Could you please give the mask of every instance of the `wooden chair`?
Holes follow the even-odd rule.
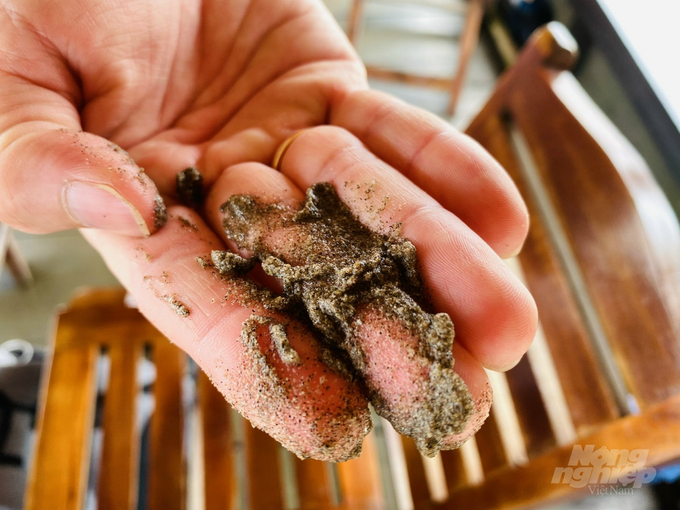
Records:
[[[0,222],[0,277],[4,270],[4,266],[6,265],[17,284],[26,286],[32,282],[32,275],[27,263],[21,254],[17,243],[9,226]]]
[[[578,495],[578,491],[565,483],[551,483],[555,468],[567,466],[574,445],[648,451],[646,466],[654,467],[680,458],[680,306],[680,228],[666,200],[639,156],[584,94],[567,70],[577,56],[573,40],[561,25],[551,24],[536,33],[513,68],[502,77],[495,93],[468,131],[508,169],[527,201],[532,218],[531,232],[519,257],[508,262],[533,292],[539,307],[541,328],[526,358],[507,374],[490,373],[495,395],[491,415],[477,435],[460,449],[425,460],[410,441],[400,437],[384,422],[378,419],[359,459],[336,465],[297,459],[234,413],[202,374],[198,376],[196,406],[187,403],[187,357],[162,337],[137,311],[124,307],[122,290],[96,290],[80,295],[59,316],[49,374],[45,377],[35,453],[27,496],[26,510],[70,510],[82,507],[89,479],[101,510],[137,508],[139,479],[144,481],[146,508],[168,510],[189,508],[316,509],[471,509],[516,508]],[[152,390],[156,406],[147,432],[140,434],[135,399],[142,391],[135,373],[144,359],[155,364],[157,374]],[[103,430],[99,476],[91,476],[94,415]],[[109,359],[108,392],[96,403],[97,372],[103,358]],[[616,477],[629,473],[631,465],[613,470]]]
[[[397,81],[411,84],[443,89],[449,91],[449,102],[447,108],[447,115],[452,116],[458,102],[469,63],[477,45],[487,0],[461,0],[457,2],[450,0],[420,0],[411,3],[421,3],[459,12],[465,16],[464,26],[460,39],[460,53],[455,74],[452,79],[422,76],[368,65],[367,70],[369,76],[380,79]],[[351,42],[356,45],[357,36],[361,26],[365,4],[365,0],[352,0],[347,23],[347,35]],[[469,5],[465,6],[466,1]]]

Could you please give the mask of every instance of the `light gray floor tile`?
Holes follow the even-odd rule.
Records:
[[[51,321],[57,307],[67,302],[77,288],[84,286],[110,286],[119,285],[102,260],[77,231],[69,231],[60,233],[38,236],[16,232],[16,237],[22,253],[30,265],[35,281],[30,288],[17,288],[5,272],[0,283],[0,342],[13,338],[21,338],[42,346],[47,342]]]

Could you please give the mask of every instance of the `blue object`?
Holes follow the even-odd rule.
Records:
[[[680,480],[680,464],[676,464],[658,469],[655,477],[652,483],[672,483],[676,481]]]

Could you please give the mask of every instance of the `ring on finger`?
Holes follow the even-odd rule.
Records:
[[[283,158],[288,149],[295,140],[310,128],[306,128],[296,132],[285,140],[278,148],[275,153],[272,162],[272,166],[275,170],[280,171],[281,169]]]

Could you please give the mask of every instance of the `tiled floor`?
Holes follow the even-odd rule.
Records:
[[[6,275],[0,281],[0,342],[13,338],[22,338],[39,345],[45,345],[54,311],[61,304],[67,301],[77,287],[84,286],[107,286],[118,284],[98,256],[77,231],[42,236],[35,236],[18,233],[17,237],[22,251],[29,262],[35,277],[35,284],[29,289],[16,288]],[[415,8],[406,5],[372,2],[367,6],[364,28],[358,42],[359,51],[366,62],[435,76],[452,76],[457,58],[457,40],[449,34],[457,34],[461,27],[461,17],[436,10]],[[452,121],[456,127],[463,128],[490,96],[497,75],[486,48],[482,45],[474,54],[457,112]],[[654,506],[650,493],[641,488],[631,496],[592,497],[569,504],[552,507],[554,509],[621,509],[652,510]],[[386,82],[372,81],[372,87],[392,93],[412,103],[441,115],[445,110],[448,98],[445,92]],[[344,20],[348,7],[348,0],[326,0],[328,5],[338,20]]]
[[[14,338],[21,338],[39,345],[45,345],[53,316],[58,305],[66,303],[76,288],[83,286],[105,286],[118,285],[117,281],[107,269],[104,263],[98,255],[77,231],[69,231],[41,236],[15,233],[21,252],[28,261],[35,280],[34,284],[28,288],[19,288],[14,285],[6,270],[0,282],[0,342]]]

